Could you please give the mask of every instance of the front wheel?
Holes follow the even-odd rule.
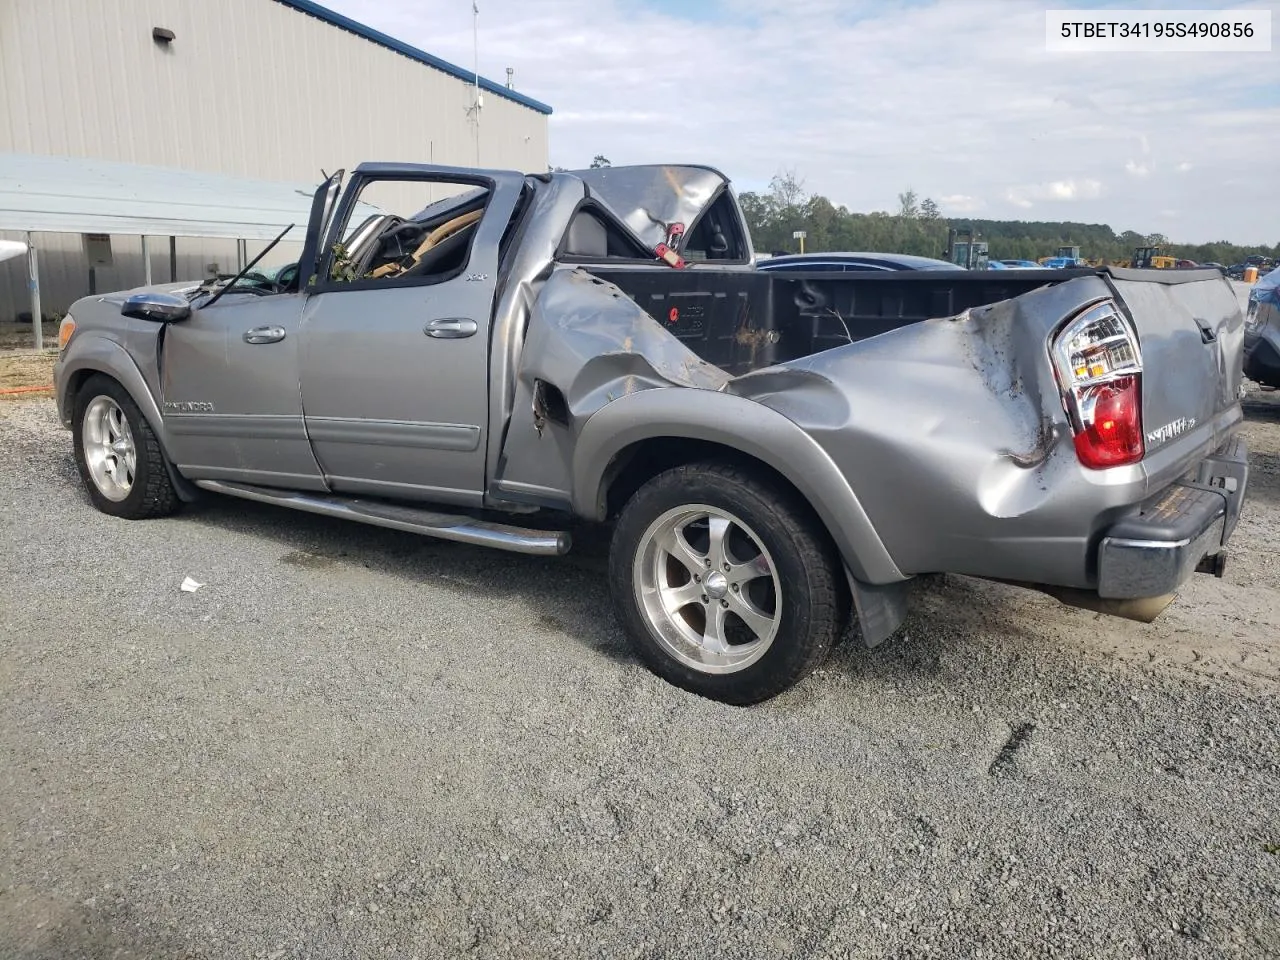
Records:
[[[638,655],[652,671],[675,685],[712,699],[742,705],[765,701],[799,682],[823,661],[847,622],[848,599],[838,556],[820,524],[792,491],[731,465],[706,463],[677,467],[650,480],[627,502],[616,526],[610,554],[610,583],[618,613]]]
[[[116,381],[103,375],[94,375],[78,391],[74,400],[73,431],[76,464],[94,505],[102,512],[127,519],[141,519],[171,514],[178,506],[178,499],[168,474],[164,454],[157,437],[126,390]]]

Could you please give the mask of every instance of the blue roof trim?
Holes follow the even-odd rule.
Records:
[[[350,32],[379,45],[469,83],[475,83],[475,74],[356,21],[341,15],[310,0],[276,0],[284,5]],[[481,89],[513,101],[548,116],[553,112],[550,106],[526,96],[484,77],[479,77],[479,85]]]

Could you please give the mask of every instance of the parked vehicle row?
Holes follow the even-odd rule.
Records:
[[[880,644],[903,623],[911,578],[942,571],[1019,584],[1096,611],[1150,621],[1194,572],[1219,575],[1247,488],[1247,451],[1239,434],[1243,318],[1232,287],[1217,271],[964,270],[936,260],[857,254],[758,263],[732,186],[717,170],[687,166],[613,167],[545,175],[371,162],[317,190],[300,260],[292,270],[88,297],[75,303],[60,328],[55,398],[90,499],[100,511],[130,520],[162,516],[206,492],[537,556],[569,551],[572,526],[583,521],[612,525],[608,574],[618,616],[641,660],[672,684],[728,703],[756,703],[790,687],[820,664],[853,617],[866,644]],[[399,198],[394,208],[360,219],[372,196]]]

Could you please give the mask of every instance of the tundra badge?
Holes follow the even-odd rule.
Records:
[[[174,413],[214,413],[214,405],[209,402],[187,401],[180,402],[170,401],[166,401],[164,405],[165,412]]]
[[[1147,442],[1153,444],[1162,443],[1182,434],[1194,427],[1196,423],[1196,419],[1183,417],[1169,423],[1147,433]]]

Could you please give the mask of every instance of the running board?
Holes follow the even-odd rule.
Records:
[[[564,531],[546,531],[479,520],[468,517],[395,504],[345,497],[280,490],[248,484],[216,480],[195,480],[195,485],[205,490],[278,506],[451,541],[477,545],[530,555],[553,556],[566,554],[571,546],[571,535]]]

